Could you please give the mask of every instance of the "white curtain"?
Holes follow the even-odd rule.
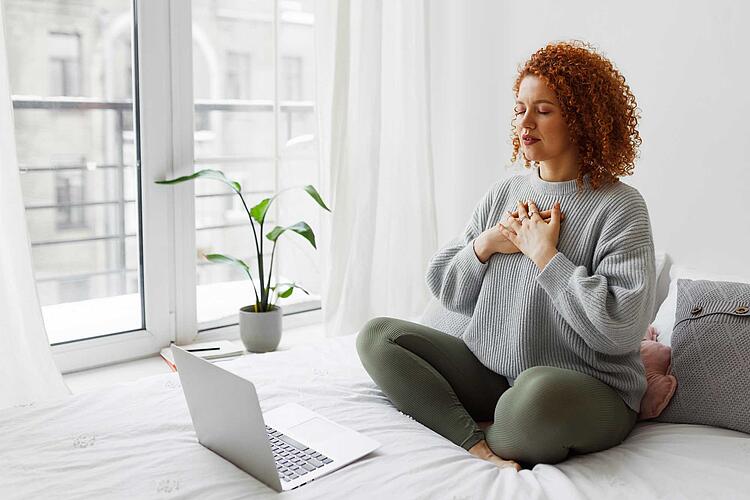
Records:
[[[323,189],[332,203],[333,213],[324,221],[321,245],[324,262],[323,302],[327,336],[346,335],[356,331],[371,317],[382,315],[413,319],[423,311],[429,297],[424,278],[427,262],[437,248],[433,172],[431,152],[428,21],[427,0],[317,0],[316,5],[316,24],[317,94]]]
[[[26,223],[17,163],[4,31],[4,17],[0,5],[0,408],[66,395],[69,391],[53,359],[45,329],[33,277],[30,246]]]

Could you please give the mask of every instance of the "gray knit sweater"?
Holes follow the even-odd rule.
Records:
[[[578,193],[576,181],[548,182],[540,178],[538,166],[529,173],[510,177],[496,183],[479,202],[463,235],[437,252],[430,261],[427,273],[428,286],[446,309],[471,317],[461,339],[484,365],[512,381],[525,369],[539,365],[566,368],[591,375],[615,389],[630,408],[637,412],[646,389],[645,371],[640,356],[639,347],[653,312],[655,292],[655,256],[647,206],[637,189],[619,182],[592,190],[586,176],[584,192]],[[473,250],[473,241],[481,232],[499,222],[505,210],[516,211],[518,200],[533,200],[540,210],[549,210],[558,199],[565,217],[561,224],[557,255],[541,270],[524,254],[495,254],[483,265]]]

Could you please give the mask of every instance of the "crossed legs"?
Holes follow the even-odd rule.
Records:
[[[363,327],[357,338],[357,349],[363,365],[373,379],[398,409],[467,450],[484,440],[497,456],[531,466],[540,463],[558,463],[572,453],[586,453],[603,450],[619,444],[627,437],[635,423],[637,414],[627,406],[613,389],[591,376],[571,370],[545,366],[533,367],[521,373],[511,388],[504,376],[493,372],[480,363],[461,339],[418,324],[392,318],[374,318]],[[476,422],[493,420],[492,424],[483,431]]]

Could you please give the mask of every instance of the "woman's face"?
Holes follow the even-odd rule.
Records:
[[[539,77],[529,74],[523,78],[519,87],[515,109],[515,130],[521,144],[521,150],[529,161],[553,163],[565,162],[569,157],[575,157],[577,152],[570,140],[567,124],[564,121],[558,101],[555,95]]]

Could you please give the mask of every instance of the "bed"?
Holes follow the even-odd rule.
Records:
[[[292,491],[279,494],[197,443],[177,374],[164,374],[73,396],[61,400],[5,409],[0,414],[0,495],[1,499],[30,498],[275,498],[280,495],[286,498],[471,499],[475,498],[562,499],[654,498],[665,499],[750,499],[750,435],[709,426],[640,422],[622,445],[599,453],[574,457],[554,466],[539,464],[531,470],[500,469],[473,456],[397,410],[372,381],[362,367],[356,354],[354,335],[326,339],[287,351],[250,355],[221,363],[225,368],[255,382],[263,411],[293,401],[382,442],[381,448],[353,464]]]

